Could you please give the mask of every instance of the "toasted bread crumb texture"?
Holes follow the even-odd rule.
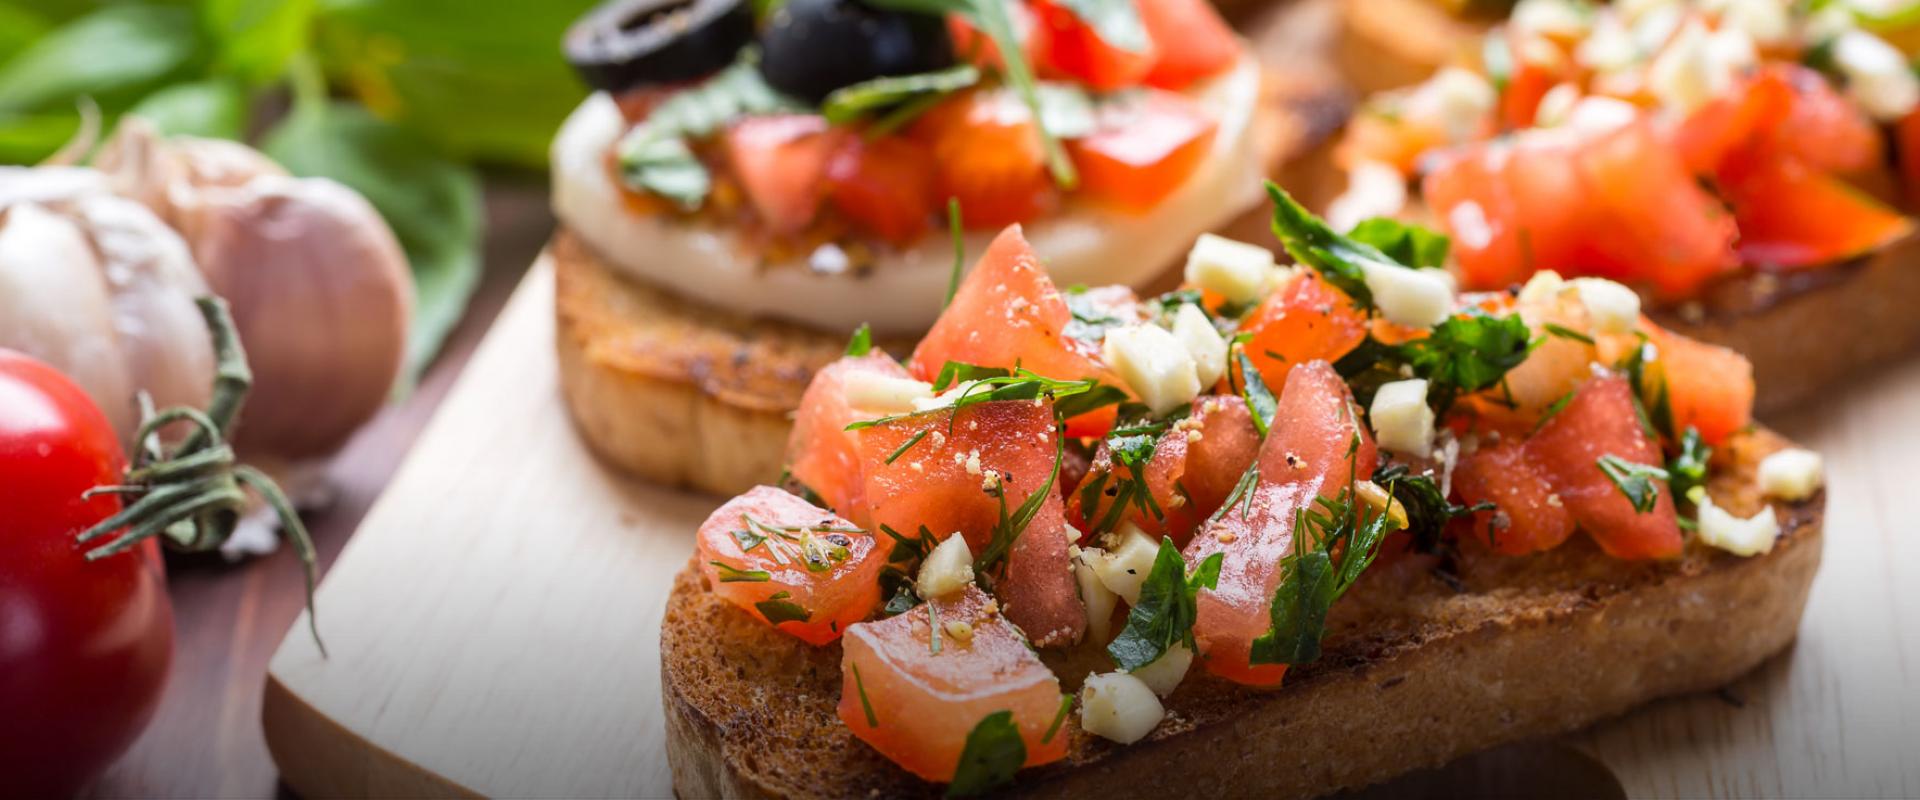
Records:
[[[1525,557],[1470,555],[1453,565],[1413,557],[1380,564],[1334,610],[1321,660],[1293,670],[1280,690],[1250,689],[1195,673],[1165,701],[1168,717],[1147,739],[1125,748],[1091,736],[1067,721],[1068,755],[1063,762],[1021,772],[1008,792],[1036,796],[1142,795],[1153,791],[1306,797],[1369,783],[1502,743],[1581,727],[1656,698],[1723,685],[1791,642],[1819,559],[1824,495],[1797,504],[1775,504],[1784,533],[1772,553],[1748,560],[1694,546],[1675,562],[1628,562],[1604,557],[1586,536],[1547,552]],[[682,796],[772,797],[937,796],[943,788],[915,778],[857,740],[836,715],[842,677],[840,646],[813,648],[765,626],[715,596],[691,565],[676,580],[662,627],[662,682],[675,784]],[[1738,433],[1720,450],[1710,488],[1716,503],[1740,515],[1761,509],[1758,462],[1787,443],[1768,431]],[[1097,645],[1044,654],[1070,692],[1090,671],[1110,669]]]

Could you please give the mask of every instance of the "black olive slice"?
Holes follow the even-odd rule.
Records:
[[[834,90],[874,78],[926,72],[948,67],[955,63],[952,42],[944,19],[938,16],[880,9],[855,0],[788,0],[775,11],[760,35],[761,57],[759,69],[769,84],[781,92],[817,104]]]
[[[590,87],[615,93],[639,86],[681,83],[704,77],[735,62],[739,50],[753,40],[754,16],[747,0],[608,0],[584,15],[569,28],[562,44],[567,59]]]

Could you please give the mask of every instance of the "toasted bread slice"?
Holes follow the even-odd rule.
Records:
[[[1337,64],[1356,89],[1366,94],[1419,83],[1444,66],[1475,53],[1491,24],[1485,19],[1460,13],[1462,3],[1437,0],[1335,0],[1340,19],[1333,52]]]
[[[814,371],[837,357],[846,347],[846,332],[827,333],[792,323],[752,318],[688,299],[626,277],[563,225],[549,247],[556,269],[557,343],[563,392],[584,439],[605,461],[648,480],[729,495],[777,479],[792,414]],[[1272,154],[1269,172],[1290,184],[1336,186],[1335,175],[1288,172],[1288,163],[1330,164],[1323,151],[1346,118],[1350,97],[1331,75],[1303,71],[1265,78],[1263,108],[1271,118],[1262,132],[1272,140],[1259,149]],[[1221,229],[1224,234],[1254,241],[1269,240],[1267,208],[1263,203]],[[1159,288],[1171,288],[1178,280],[1178,264],[1168,264]],[[897,357],[911,351],[912,341],[880,342]]]
[[[1069,714],[1070,751],[1065,761],[1021,772],[1007,793],[1052,797],[1177,796],[1308,797],[1370,783],[1508,742],[1578,729],[1653,699],[1723,686],[1784,648],[1794,637],[1820,557],[1824,497],[1775,506],[1783,532],[1770,554],[1746,559],[1693,545],[1682,559],[1664,563],[1613,561],[1582,536],[1551,552],[1517,558],[1465,554],[1448,572],[1419,557],[1379,562],[1333,611],[1321,660],[1292,671],[1278,690],[1251,690],[1213,678],[1196,667],[1166,703],[1168,718],[1143,742],[1123,747],[1085,733]],[[662,679],[670,765],[682,797],[932,797],[944,788],[918,780],[857,740],[835,715],[842,679],[838,645],[816,648],[774,631],[711,594],[691,565],[677,579],[662,624]],[[1765,430],[1739,435],[1722,448],[1710,488],[1716,503],[1744,515],[1762,507],[1755,476],[1760,459],[1787,443]],[[1110,669],[1096,644],[1071,652],[1042,654],[1071,690],[1093,669]]]

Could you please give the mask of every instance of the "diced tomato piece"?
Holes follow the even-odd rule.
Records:
[[[805,229],[814,219],[826,192],[827,164],[839,147],[846,132],[832,129],[821,116],[794,114],[746,117],[730,126],[724,136],[728,164],[762,223],[775,235],[790,235]]]
[[[1350,170],[1363,162],[1375,162],[1393,167],[1404,175],[1414,175],[1419,168],[1421,160],[1427,153],[1446,144],[1446,132],[1437,126],[1399,114],[1389,114],[1363,110],[1350,122],[1334,156],[1341,167]]]
[[[1217,588],[1200,592],[1195,635],[1209,672],[1248,685],[1277,685],[1285,675],[1285,665],[1250,664],[1252,642],[1271,628],[1271,603],[1280,578],[1279,561],[1294,550],[1296,512],[1311,505],[1317,497],[1334,497],[1347,488],[1351,479],[1364,480],[1372,474],[1378,456],[1370,434],[1354,423],[1359,417],[1346,384],[1326,361],[1313,361],[1291,371],[1279,396],[1275,418],[1258,457],[1259,477],[1247,506],[1232,506],[1212,524],[1202,529],[1183,551],[1190,569],[1215,552],[1225,554]]]
[[[1216,123],[1200,106],[1183,96],[1149,88],[1131,102],[1110,105],[1102,111],[1099,128],[1085,137],[1067,142],[1067,147],[1081,177],[1081,190],[1086,196],[1110,202],[1125,210],[1140,213],[1153,208],[1187,180],[1211,147]]]
[[[1284,385],[1293,366],[1317,359],[1334,361],[1354,349],[1365,339],[1368,329],[1367,319],[1347,295],[1309,269],[1301,272],[1280,290],[1268,295],[1242,326],[1242,331],[1251,333],[1252,337],[1244,346],[1244,351],[1270,388]]]
[[[760,485],[720,507],[699,528],[695,557],[714,593],[779,630],[818,646],[835,640],[852,625],[867,618],[880,604],[879,576],[887,560],[871,533],[856,528],[852,523],[780,489]]]
[[[1745,262],[1765,268],[1794,268],[1833,264],[1891,244],[1913,233],[1913,222],[1837,178],[1794,160],[1774,159],[1723,172],[1722,189],[1731,204],[1740,229],[1739,253]]]
[[[1675,145],[1690,170],[1697,174],[1708,175],[1716,173],[1729,155],[1745,147],[1764,132],[1776,128],[1786,117],[1793,104],[1793,91],[1783,72],[1767,69],[1722,96],[1700,107],[1679,124],[1673,134]]]
[[[1059,440],[1049,402],[999,401],[973,404],[953,414],[926,414],[900,419],[859,431],[859,450],[867,478],[866,492],[875,529],[887,528],[911,537],[923,526],[940,539],[960,532],[977,558],[988,550],[1003,506],[993,491],[1004,492],[1004,507],[1010,514],[1049,481]],[[1070,566],[1064,511],[1056,482],[1031,523],[1007,551],[1006,577],[996,585],[1012,619],[1041,647],[1077,642],[1087,622]]]
[[[1883,162],[1885,146],[1879,126],[1854,103],[1839,93],[1825,77],[1810,68],[1794,64],[1778,64],[1769,68],[1770,73],[1779,74],[1792,90],[1792,100],[1786,117],[1772,131],[1774,138],[1770,149],[1779,156],[1792,158],[1820,169],[1848,173],[1879,166]]]
[[[1610,455],[1630,463],[1658,467],[1664,463],[1660,449],[1641,426],[1626,379],[1612,376],[1593,380],[1577,391],[1565,408],[1549,418],[1524,445],[1527,458],[1545,474],[1574,520],[1610,555],[1624,559],[1670,558],[1680,555],[1683,544],[1670,491],[1664,482],[1649,478],[1658,494],[1651,510],[1642,513],[1600,466],[1600,458]]]
[[[1043,77],[1070,79],[1096,91],[1106,92],[1138,85],[1153,67],[1157,57],[1155,42],[1149,37],[1139,51],[1128,50],[1108,42],[1073,10],[1050,0],[1032,0],[1030,6],[1036,17],[1036,35],[1040,44],[1040,60],[1036,65]]]
[[[1441,162],[1423,183],[1423,194],[1454,241],[1464,283],[1468,289],[1498,289],[1523,280],[1536,269],[1552,268],[1567,274],[1597,276],[1652,286],[1668,299],[1692,296],[1708,281],[1740,265],[1732,247],[1737,234],[1733,218],[1699,186],[1674,149],[1655,136],[1644,120],[1606,131],[1570,137],[1562,131],[1524,131],[1508,143],[1492,142],[1463,148]],[[1552,202],[1537,202],[1538,196],[1552,196]]]
[[[1742,355],[1730,349],[1701,342],[1663,330],[1645,321],[1642,325],[1657,353],[1647,371],[1658,379],[1645,381],[1643,402],[1651,409],[1656,402],[1660,382],[1664,381],[1677,432],[1694,426],[1707,444],[1717,444],[1750,424],[1755,387],[1751,363]]]
[[[1162,436],[1144,469],[1149,494],[1164,516],[1158,519],[1134,506],[1124,517],[1157,539],[1162,533],[1171,537],[1178,546],[1185,547],[1196,528],[1222,504],[1260,449],[1260,437],[1242,398],[1216,395],[1197,401],[1191,416]],[[1068,517],[1084,532],[1111,512],[1117,481],[1133,479],[1129,469],[1113,464],[1111,452],[1103,444],[1095,456],[1087,476],[1068,497]]]
[[[904,137],[889,137],[869,140],[853,136],[829,164],[827,176],[829,195],[834,207],[863,230],[898,246],[910,245],[931,230],[931,222],[940,203],[932,159],[924,146]]]
[[[1896,126],[1897,155],[1907,202],[1910,206],[1920,205],[1920,109],[1916,109],[1900,120]]]
[[[1058,761],[1066,755],[1068,737],[1060,730],[1050,731],[1062,707],[1062,692],[1057,679],[1028,646],[1022,634],[999,613],[997,602],[971,585],[960,593],[936,600],[894,617],[852,626],[844,639],[842,692],[837,715],[854,734],[899,766],[930,782],[952,781],[969,735],[982,720],[996,712],[1009,711],[1026,749],[1025,767]],[[971,627],[967,638],[957,637],[945,629],[954,621]]]
[[[1526,59],[1515,59],[1513,70],[1499,96],[1499,113],[1502,124],[1509,130],[1524,130],[1534,126],[1540,103],[1553,88],[1567,77],[1543,65]]]
[[[1005,65],[994,41],[977,30],[962,16],[954,14],[947,17],[948,30],[953,44],[953,51],[959,59],[997,72],[1004,71]],[[1015,38],[1029,65],[1042,62],[1043,43],[1034,14],[1024,3],[1007,3],[1007,7]]]
[[[1701,175],[1714,175],[1725,169],[1792,159],[1826,171],[1855,172],[1880,164],[1884,146],[1878,127],[1858,107],[1837,92],[1821,74],[1800,65],[1774,64],[1737,85],[1734,89],[1691,114],[1674,132],[1674,140],[1689,168]]]
[[[866,525],[865,478],[857,447],[857,433],[845,430],[849,424],[876,416],[854,408],[846,399],[845,384],[848,375],[863,374],[907,378],[907,372],[883,352],[875,351],[863,357],[846,357],[816,372],[800,402],[785,454],[791,476],[820,497],[829,507],[860,524]]]
[[[1498,553],[1516,555],[1553,549],[1570,537],[1576,527],[1573,517],[1545,475],[1529,461],[1522,446],[1512,442],[1503,442],[1462,456],[1452,476],[1452,485],[1466,506],[1489,501],[1498,508],[1491,512],[1476,512],[1472,517],[1471,537]]]
[[[959,200],[964,224],[971,229],[993,229],[1041,217],[1056,206],[1060,197],[1048,171],[1045,148],[1039,130],[1029,110],[1011,89],[965,91],[939,104],[914,122],[909,134],[928,146],[936,174],[939,195]]]
[[[932,381],[948,361],[1011,369],[1017,366],[1057,380],[1095,379],[1112,386],[1123,385],[1100,360],[1097,344],[1067,335],[1073,314],[1018,228],[1012,226],[996,237],[957,290],[952,302],[916,348],[907,366],[913,376]],[[1112,409],[1101,412],[1103,423],[1078,417],[1069,421],[1077,436],[1098,436],[1111,426]]]
[[[1136,4],[1150,39],[1155,44],[1156,58],[1143,80],[1147,85],[1174,90],[1184,89],[1197,80],[1224,72],[1239,59],[1242,49],[1238,37],[1208,0],[1137,0]]]

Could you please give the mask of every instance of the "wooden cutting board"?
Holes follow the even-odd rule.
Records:
[[[288,785],[307,797],[366,796],[666,797],[671,794],[660,705],[657,629],[671,577],[690,554],[692,531],[717,501],[627,482],[598,465],[577,439],[557,393],[553,347],[551,268],[543,261],[528,276],[421,441],[323,582],[316,601],[328,657],[322,658],[302,619],[294,625],[271,664],[264,711],[267,741]],[[1920,796],[1920,763],[1909,744],[1920,737],[1920,539],[1914,538],[1911,454],[1920,450],[1920,358],[1856,386],[1824,407],[1776,424],[1829,457],[1828,546],[1797,645],[1724,693],[1662,702],[1556,743],[1509,750],[1401,785],[1464,791],[1530,786],[1586,765],[1581,780],[1597,794],[1615,794],[1608,772],[1630,796]]]

